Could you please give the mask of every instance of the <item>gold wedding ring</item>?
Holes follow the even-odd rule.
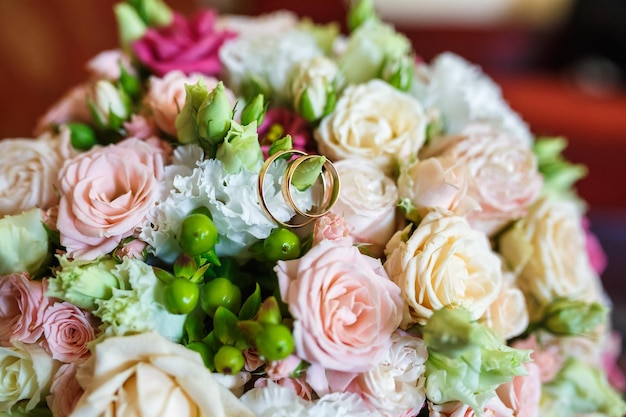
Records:
[[[318,196],[317,201],[309,211],[303,211],[295,202],[292,195],[293,186],[292,179],[299,166],[306,161],[317,156],[308,154],[299,150],[292,149],[280,151],[269,157],[264,163],[259,173],[257,190],[260,204],[266,216],[279,225],[289,228],[297,228],[302,227],[327,214],[338,199],[340,188],[339,176],[333,164],[328,159],[324,162],[320,176],[321,180],[311,186],[313,194]],[[290,159],[281,183],[281,192],[286,203],[296,214],[288,223],[281,221],[273,215],[267,203],[263,192],[266,174],[271,165],[279,158],[286,158]]]

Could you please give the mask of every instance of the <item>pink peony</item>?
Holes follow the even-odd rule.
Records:
[[[332,241],[323,241],[300,258],[288,261],[279,261],[275,268],[282,298],[288,305],[295,324],[293,332],[297,355],[310,362],[324,365],[327,369],[351,372],[362,372],[368,370],[378,362],[389,347],[391,334],[397,329],[402,317],[402,301],[399,288],[390,281],[379,260],[361,254],[356,247],[342,245]]]
[[[132,235],[157,200],[159,191],[159,181],[163,172],[162,155],[148,144],[136,138],[129,138],[115,145],[94,148],[90,151],[82,154],[66,163],[60,173],[61,195],[57,225],[60,235],[61,244],[66,247],[69,255],[78,259],[93,259],[111,252],[123,239]]]
[[[87,344],[95,339],[95,321],[92,315],[85,312],[71,303],[65,302],[56,302],[45,310],[43,318],[43,332],[47,345],[49,351],[54,359],[64,362],[69,363],[77,362],[86,359],[90,354]]]
[[[592,231],[590,221],[588,217],[583,217],[582,220],[583,228],[585,232],[585,245],[587,254],[592,267],[597,274],[601,275],[604,271],[607,265],[607,257],[597,237]]]
[[[510,381],[501,385],[496,389],[496,393],[504,405],[513,411],[516,417],[537,417],[539,414],[539,404],[541,397],[541,384],[539,367],[534,363],[528,363],[524,365],[528,371],[528,375],[516,376]]]
[[[270,108],[267,112],[261,125],[258,129],[258,135],[264,155],[267,159],[269,148],[272,142],[287,135],[291,135],[292,141],[293,149],[301,150],[311,154],[316,152],[315,143],[311,136],[306,120],[287,108]]]
[[[12,341],[20,341],[24,343],[34,343],[38,342],[43,332],[42,324],[44,311],[48,303],[48,299],[43,297],[43,289],[41,281],[32,281],[27,273],[16,273],[0,278],[0,346],[12,346]]]
[[[313,237],[313,244],[315,245],[323,240],[344,241],[349,245],[354,244],[353,239],[351,236],[352,227],[346,223],[343,217],[331,212],[328,213],[328,214],[318,219],[314,222]]]
[[[204,10],[189,19],[175,12],[172,22],[169,26],[160,28],[150,28],[141,39],[132,44],[133,50],[140,61],[158,76],[163,76],[172,70],[180,70],[187,74],[197,72],[209,75],[217,75],[221,69],[221,64],[218,57],[218,51],[225,41],[236,36],[233,32],[220,31],[215,28],[216,13],[211,10]]]
[[[76,374],[78,366],[77,363],[63,364],[58,370],[53,379],[50,391],[50,395],[47,396],[46,401],[54,417],[65,417],[69,416],[83,393],[83,389],[80,386],[76,378]]]

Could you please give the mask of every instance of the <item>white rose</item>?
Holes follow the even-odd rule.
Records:
[[[28,272],[33,275],[39,270],[47,259],[48,255],[48,236],[42,222],[42,217],[41,210],[37,209],[32,209],[19,215],[13,216],[6,216],[0,220],[0,262],[0,276],[18,272]]]
[[[377,410],[387,416],[414,415],[418,413],[425,401],[425,363],[428,358],[428,352],[422,339],[408,335],[402,335],[396,331],[391,338],[391,347],[387,352],[385,358],[370,371],[359,375],[356,380],[362,390],[362,396]]]
[[[231,416],[243,417],[254,416],[229,390],[218,383],[211,373],[203,364],[198,354],[178,344],[171,342],[155,333],[143,333],[132,336],[108,338],[96,345],[94,354],[80,370],[76,378],[85,390],[71,415],[72,417],[121,416],[162,417],[171,416],[182,417],[186,416],[213,417]]]
[[[338,101],[334,111],[322,120],[315,134],[320,152],[333,160],[352,158],[372,161],[387,173],[391,173],[395,162],[399,160],[407,160],[415,156],[424,143],[427,119],[421,104],[411,96],[397,90],[385,82],[375,79],[363,84],[348,87]]]
[[[378,257],[382,256],[385,245],[396,230],[396,204],[399,197],[394,182],[388,177],[374,164],[365,161],[345,159],[335,164],[341,183],[341,192],[338,199],[331,212],[341,216],[346,224],[352,227],[350,234],[357,244],[366,244],[366,250],[368,254]]]
[[[489,242],[485,235],[471,228],[465,218],[434,211],[429,213],[409,237],[409,227],[396,233],[387,245],[385,252],[388,256],[384,266],[389,276],[401,289],[405,305],[402,326],[405,328],[414,323],[424,324],[434,311],[446,307],[461,306],[467,308],[475,319],[480,318],[499,295],[502,283],[501,262],[497,255],[491,250]]]
[[[590,302],[596,301],[603,302],[597,275],[594,271],[586,255],[585,242],[585,234],[582,224],[581,215],[575,202],[568,200],[560,200],[542,197],[529,211],[526,217],[519,221],[500,238],[499,243],[500,251],[515,272],[519,272],[517,283],[526,296],[531,319],[536,319],[541,313],[542,308],[557,297],[583,298]]]
[[[58,204],[59,199],[57,181],[58,173],[65,160],[71,157],[74,153],[71,147],[69,129],[62,128],[60,134],[56,135],[45,133],[35,139],[17,138],[0,140],[0,216],[10,214],[14,215],[36,207],[46,209]]]
[[[504,279],[502,288],[498,297],[491,305],[483,317],[483,322],[504,340],[508,340],[523,333],[526,329],[529,323],[528,311],[525,298],[523,292],[515,286],[515,275],[510,272],[503,272]]]
[[[14,347],[0,347],[0,415],[10,414],[11,407],[20,401],[26,400],[25,411],[32,410],[48,394],[53,376],[61,363],[54,361],[51,357],[42,347],[32,344],[23,344],[15,341]]]
[[[490,235],[494,234],[510,221],[524,216],[528,208],[539,196],[544,179],[538,170],[537,158],[529,147],[511,135],[495,129],[491,125],[477,123],[468,126],[461,131],[460,135],[441,138],[434,141],[432,145],[424,149],[420,156],[443,156],[453,158],[457,164],[468,168],[470,180],[467,194],[479,204],[480,210],[471,212],[467,217],[472,226]]]
[[[275,34],[279,35],[295,29],[299,22],[298,16],[291,12],[284,10],[281,10],[258,16],[230,15],[220,15],[215,24],[216,30],[224,30],[236,32],[238,37],[260,37]]]

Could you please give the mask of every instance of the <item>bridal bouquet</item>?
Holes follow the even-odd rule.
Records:
[[[621,344],[609,321],[610,302],[599,279],[605,261],[572,185],[586,170],[563,159],[564,138],[535,138],[520,117],[504,102],[499,89],[479,68],[448,52],[425,63],[404,36],[378,19],[370,0],[351,4],[346,35],[335,25],[317,25],[285,11],[258,17],[227,16],[205,9],[188,18],[172,11],[160,0],[127,0],[114,7],[119,26],[120,48],[100,53],[88,63],[85,82],[70,89],[39,121],[33,137],[0,140],[0,416],[499,416],[622,416],[626,410],[621,394],[626,382],[616,363]]]

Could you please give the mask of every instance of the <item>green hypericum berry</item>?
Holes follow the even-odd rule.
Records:
[[[263,325],[263,330],[257,337],[255,340],[255,344],[259,353],[267,360],[280,360],[289,356],[294,350],[294,341],[290,330],[284,324],[277,324],[269,323]]]
[[[188,349],[195,351],[199,353],[206,367],[210,369],[214,370],[213,354],[210,349],[207,345],[201,342],[193,342],[186,345]]]
[[[273,230],[263,243],[263,248],[265,256],[271,261],[285,260],[294,259],[300,256],[301,246],[299,237],[293,232],[286,228],[280,227]]]
[[[239,310],[241,306],[241,290],[227,278],[222,277],[218,277],[204,284],[201,291],[201,307],[206,314],[213,317],[218,307],[224,307],[236,314]]]
[[[86,151],[92,148],[97,142],[93,129],[87,125],[82,123],[68,123],[67,126],[70,132],[71,143],[72,147],[78,150],[82,151]]]
[[[206,215],[199,213],[194,213],[189,215],[182,221],[180,234],[178,238],[178,243],[184,252],[192,256],[201,255],[213,249],[218,240],[218,232],[212,220]]]
[[[199,286],[183,278],[177,278],[165,286],[164,291],[164,303],[167,310],[173,314],[188,314],[194,309],[198,302],[199,296]]]
[[[220,373],[229,375],[236,374],[242,370],[245,362],[243,352],[233,346],[228,345],[224,345],[219,348],[214,357],[214,363],[216,371]]]

